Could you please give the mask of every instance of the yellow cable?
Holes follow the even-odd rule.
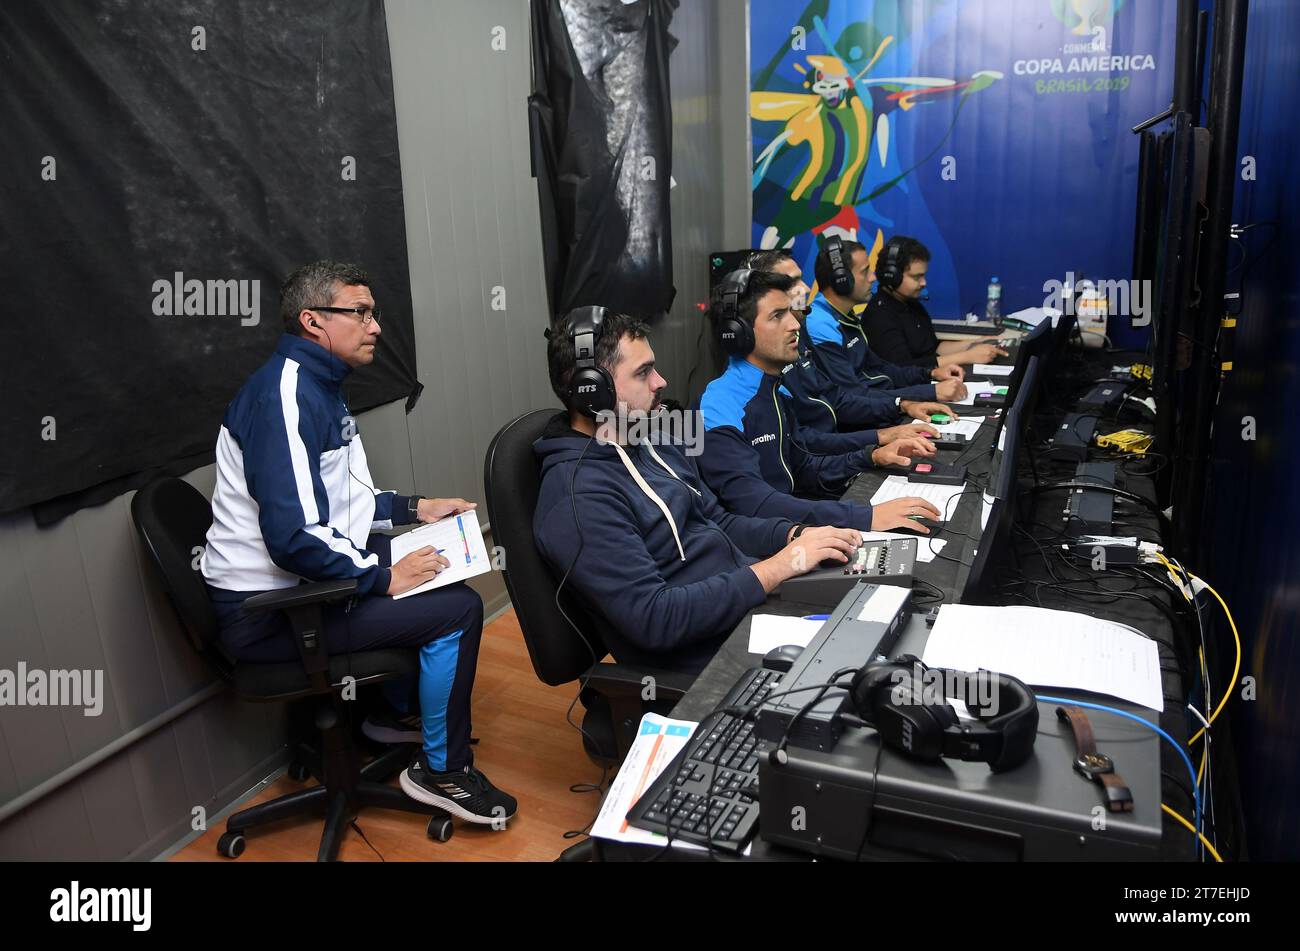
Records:
[[[1162,802],[1161,807],[1162,811],[1169,815],[1178,821],[1190,831],[1197,835],[1200,840],[1213,856],[1216,862],[1223,863],[1223,859],[1212,844],[1203,833],[1199,833],[1187,819]]]
[[[1240,672],[1242,651],[1240,636],[1233,617],[1226,603],[1214,588],[1198,576],[1178,566],[1184,576],[1201,583],[1218,601],[1223,609],[1228,620],[1233,634],[1236,654],[1232,675],[1220,701],[1208,719],[1209,723],[1213,724],[1225,706],[1236,684]],[[1155,556],[1168,570],[1172,580],[1182,588],[1182,584],[1174,573],[1175,565],[1160,552],[1154,552]],[[1189,740],[1189,745],[1194,743],[1205,733],[1205,727],[1201,727]],[[1184,591],[1184,596],[1192,600]]]
[[[1234,619],[1226,603],[1214,588],[1195,575],[1188,573],[1190,577],[1204,585],[1219,602],[1227,617],[1234,637],[1236,654],[1233,671],[1227,687],[1224,691],[1220,701],[1209,718],[1209,724],[1213,724],[1231,696],[1237,682],[1240,671],[1242,650],[1240,636]],[[1194,743],[1205,733],[1205,727],[1201,727],[1189,740],[1189,745]]]
[[[1208,743],[1203,747],[1203,751],[1197,776],[1197,784],[1199,788],[1203,785],[1203,779],[1208,758]]]

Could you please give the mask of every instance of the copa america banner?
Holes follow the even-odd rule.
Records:
[[[345,393],[354,412],[410,395],[417,384],[404,214],[387,34],[382,0],[296,0],[270,5],[251,0],[134,0],[52,0],[0,5],[0,86],[5,142],[0,152],[0,260],[4,261],[11,338],[0,354],[0,514],[32,505],[38,524],[107,500],[159,474],[181,474],[210,462],[225,406],[248,375],[272,354],[283,328],[278,313],[278,284],[295,267],[321,257],[355,262],[369,270],[384,318],[376,362],[352,375]]]
[[[1069,275],[1129,283],[1139,148],[1130,127],[1166,108],[1171,98],[1175,4],[1150,0],[752,0],[750,20],[750,97],[754,247],[789,247],[811,279],[812,262],[823,236],[838,233],[856,238],[873,251],[899,232],[918,238],[931,249],[928,308],[937,319],[981,312],[990,277],[1001,278],[1004,313],[1043,304]],[[1111,336],[1118,343],[1138,343],[1149,315],[1149,297],[1138,287],[1129,298],[1125,315],[1112,311]]]

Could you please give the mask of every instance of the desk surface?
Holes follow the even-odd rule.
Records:
[[[1082,598],[1070,585],[1055,587],[1051,570],[1032,541],[1017,534],[1017,544],[997,553],[992,567],[996,579],[1013,562],[1025,580],[1002,584],[1000,603],[1025,604],[1076,611],[1132,625],[1152,637],[1159,646],[1166,703],[1159,725],[1181,743],[1188,739],[1182,712],[1186,694],[1180,669],[1187,669],[1186,645],[1175,644],[1175,628],[1162,609],[1151,602],[1123,596]],[[950,542],[932,563],[917,563],[913,577],[940,590],[932,593],[923,584],[916,605],[928,608],[926,594],[951,602],[978,540],[981,494],[973,491],[959,498],[943,535]],[[750,616],[741,621],[671,714],[676,718],[697,721],[710,713],[744,670],[761,665],[762,657],[748,652]],[[1034,527],[1036,532],[1060,519],[1061,494],[1033,493],[1035,465],[1040,483],[1065,481],[1074,469],[1040,452],[1022,461],[1018,489],[1018,525]],[[965,450],[939,452],[938,461],[966,464],[970,481],[984,485],[992,463],[992,422],[988,421]],[[1162,800],[1190,818],[1192,809],[1185,768],[1178,755],[1161,742]],[[1161,855],[1171,859],[1191,859],[1195,853],[1190,833],[1166,816],[1163,827]],[[1159,524],[1153,515],[1137,511],[1117,513],[1117,523],[1145,538],[1159,539]],[[824,612],[826,607],[771,598],[754,613],[794,616]],[[749,857],[754,860],[801,860],[809,857],[768,844],[756,836]],[[887,474],[872,471],[862,473],[847,494],[868,499]],[[602,852],[608,859],[643,857],[644,849],[602,843]],[[1153,496],[1152,479],[1129,472],[1126,488],[1141,495]],[[708,857],[706,853],[673,850],[672,857],[688,860]]]

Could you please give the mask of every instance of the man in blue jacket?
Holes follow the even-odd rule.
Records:
[[[386,691],[393,709],[367,719],[362,730],[379,741],[422,743],[421,751],[400,779],[406,794],[472,822],[490,824],[513,817],[517,800],[495,788],[474,765],[470,745],[470,697],[475,675],[483,615],[480,597],[461,582],[398,600],[392,598],[433,579],[449,562],[428,545],[390,565],[390,539],[370,531],[418,521],[429,522],[476,507],[463,499],[407,497],[374,488],[365,451],[339,386],[353,368],[372,363],[381,328],[367,273],[352,265],[322,260],[296,270],[281,288],[281,315],[285,328],[274,355],[245,383],[227,409],[217,441],[217,481],[212,503],[214,519],[200,564],[219,620],[221,646],[235,659],[261,663],[291,662],[299,657],[287,620],[278,614],[244,614],[241,603],[250,596],[311,581],[356,579],[358,596],[324,609],[325,637],[331,654],[401,646],[419,648],[419,681]],[[418,713],[408,708],[413,686],[418,687]]]
[[[782,370],[783,384],[794,399],[794,409],[802,427],[829,432],[847,432],[891,426],[897,423],[901,416],[927,422],[932,414],[952,414],[951,408],[944,404],[927,400],[906,399],[882,387],[843,387],[821,370],[818,355],[810,344],[806,330],[799,335],[797,358]],[[787,250],[777,249],[755,252],[745,263],[750,270],[778,271],[796,281],[791,290],[791,307],[803,320],[809,303],[810,289],[803,279],[802,270]],[[925,423],[916,426],[917,433],[937,435],[937,430]]]
[[[552,388],[567,408],[556,415],[534,446],[543,473],[534,522],[535,541],[556,575],[575,590],[589,609],[609,625],[601,631],[616,659],[623,663],[690,673],[701,671],[736,624],[779,584],[828,560],[843,562],[860,543],[859,531],[798,524],[787,518],[747,518],[725,511],[700,477],[688,448],[631,423],[653,423],[666,382],[657,371],[645,324],[598,307],[574,310],[548,332],[548,363]]]
[[[865,531],[912,525],[902,518],[890,523],[890,508],[835,501],[849,478],[876,465],[910,465],[911,456],[933,456],[935,451],[912,424],[855,433],[836,433],[800,427],[791,398],[782,385],[781,371],[796,357],[800,325],[789,304],[793,279],[777,272],[741,270],[730,273],[715,289],[709,315],[721,343],[732,353],[724,373],[708,384],[700,400],[705,432],[699,467],[704,478],[727,509],[747,516],[776,516],[848,526]],[[904,500],[904,508],[921,500]]]
[[[842,241],[836,237],[828,240],[815,261],[815,274],[820,293],[811,306],[806,323],[806,330],[822,371],[838,384],[848,389],[871,387],[894,390],[892,395],[906,399],[948,401],[965,398],[964,371],[957,365],[946,365],[928,370],[915,366],[900,366],[886,362],[872,351],[855,308],[870,301],[875,276],[866,247],[855,241]],[[838,242],[842,269],[836,270],[833,242]],[[836,290],[837,277],[846,283]]]

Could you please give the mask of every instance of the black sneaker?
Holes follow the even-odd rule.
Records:
[[[433,772],[426,767],[424,757],[420,754],[400,776],[401,788],[413,799],[436,807],[469,822],[488,825],[509,820],[517,812],[517,802],[515,798],[495,788],[481,771],[471,765],[455,771]]]
[[[420,744],[423,740],[421,717],[417,714],[403,714],[391,707],[372,711],[364,720],[361,728],[364,735],[373,741],[386,744]]]

